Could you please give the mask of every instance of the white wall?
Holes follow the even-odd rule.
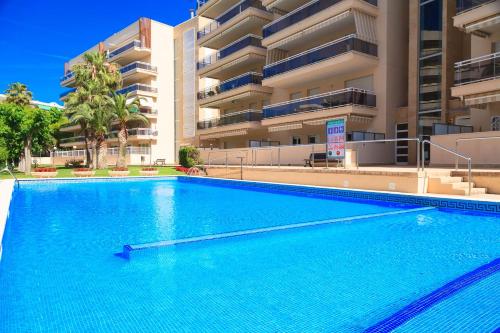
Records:
[[[155,21],[151,21],[151,64],[158,67],[158,74],[156,80],[151,84],[158,89],[158,93],[157,102],[155,107],[158,111],[158,115],[156,127],[158,134],[156,144],[152,144],[152,158],[156,159],[160,158],[165,159],[167,163],[175,163],[175,110],[174,101],[175,97],[174,92],[175,79],[174,74],[174,45],[173,28],[164,24]]]

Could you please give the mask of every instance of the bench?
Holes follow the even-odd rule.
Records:
[[[314,165],[321,164],[326,164],[326,153],[311,153],[308,159],[304,159],[305,162],[304,167],[313,167],[313,163]],[[328,161],[333,163],[332,164],[336,162],[338,167],[342,162],[342,160],[333,159],[333,160]]]
[[[154,165],[166,165],[166,159],[156,159],[154,163]]]

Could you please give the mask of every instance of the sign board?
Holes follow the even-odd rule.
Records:
[[[345,159],[345,151],[346,133],[345,118],[336,118],[326,122],[327,140],[327,159],[331,160]]]

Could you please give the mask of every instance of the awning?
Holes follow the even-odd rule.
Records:
[[[353,13],[355,22],[356,30],[356,36],[361,39],[373,43],[377,43],[376,26],[376,18],[361,12],[354,10]]]
[[[361,116],[353,115],[349,115],[347,121],[350,122],[362,123],[367,124],[365,123],[369,123],[374,119],[371,117]]]
[[[235,131],[230,131],[215,133],[211,134],[201,135],[200,138],[202,140],[206,140],[219,138],[235,136],[247,135],[249,131],[245,130],[233,130]]]
[[[292,124],[288,124],[270,127],[269,126],[268,131],[272,133],[275,132],[291,130],[296,129],[301,129],[302,127],[302,123],[290,123]]]
[[[465,27],[466,32],[468,33],[479,30],[483,29],[496,25],[500,24],[500,15],[496,16],[480,22],[471,24]]]
[[[472,105],[477,105],[491,103],[500,101],[500,93],[496,93],[498,94],[495,94],[484,96],[475,97],[467,98],[464,100],[465,105],[471,106]]]

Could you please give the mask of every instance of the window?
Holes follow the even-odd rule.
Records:
[[[491,119],[491,130],[494,131],[500,131],[500,116],[493,116]]]
[[[317,135],[309,135],[308,138],[308,144],[315,144],[319,142]]]
[[[373,89],[373,76],[371,75],[369,76],[363,77],[345,81],[345,88],[351,88],[349,87],[355,88],[372,91]]]
[[[302,96],[301,92],[293,92],[295,93],[291,93],[290,96],[290,100],[293,100],[301,98]]]
[[[292,145],[300,145],[301,143],[301,138],[298,136],[293,136],[292,139]]]
[[[315,87],[315,88],[308,89],[307,93],[309,97],[310,96],[316,95],[320,93],[320,89],[319,87]]]

